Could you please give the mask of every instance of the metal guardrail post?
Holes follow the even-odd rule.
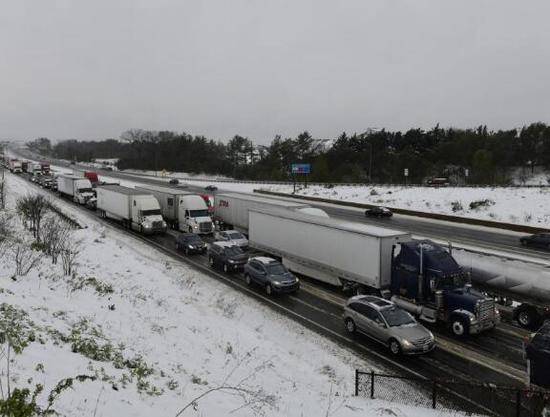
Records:
[[[358,396],[359,392],[359,371],[357,368],[355,371],[355,396]]]
[[[436,382],[434,381],[432,381],[432,408],[435,409],[436,409],[436,405],[437,391]]]
[[[375,376],[375,372],[373,371],[371,371],[371,384],[370,391],[371,399],[374,399],[374,390]]]

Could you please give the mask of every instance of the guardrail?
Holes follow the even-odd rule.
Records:
[[[464,217],[435,213],[424,212],[406,209],[389,207],[394,213],[424,218],[446,221],[451,222],[502,229],[526,233],[533,233],[550,232],[550,229],[538,227],[493,221]],[[309,201],[327,203],[344,206],[366,209],[375,207],[376,205],[362,203],[342,201],[287,193],[274,192],[266,190],[256,189],[255,193],[305,200]]]

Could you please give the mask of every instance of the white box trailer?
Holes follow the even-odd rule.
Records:
[[[90,198],[94,197],[94,194],[91,183],[88,179],[83,178],[72,175],[59,175],[57,178],[57,189],[59,193],[68,197],[71,197],[74,202],[81,204],[85,204]]]
[[[199,195],[185,191],[170,187],[150,185],[147,184],[136,187],[137,190],[153,194],[159,202],[162,214],[172,227],[181,231],[199,234],[209,234],[213,232],[213,222],[208,212],[208,208],[203,198]]]
[[[249,229],[249,210],[259,210],[273,208],[277,208],[295,210],[301,211],[306,209],[311,210],[316,210],[304,203],[290,201],[248,194],[233,193],[215,194],[215,219],[219,221],[227,228],[232,228],[248,234]]]
[[[15,159],[10,159],[8,164],[10,172],[15,173],[22,173],[22,161]]]
[[[118,185],[105,185],[96,188],[97,196],[97,209],[101,217],[114,219],[122,222],[124,226],[147,234],[161,232],[166,232],[167,224],[162,218],[160,206],[156,198],[150,193]]]
[[[411,240],[411,234],[403,232],[359,223],[353,223],[301,213],[296,211],[272,208],[261,210],[249,210],[249,242],[250,246],[282,258],[282,261],[290,270],[336,286],[341,286],[354,283],[377,289],[387,289],[391,282],[392,254],[393,245]]]

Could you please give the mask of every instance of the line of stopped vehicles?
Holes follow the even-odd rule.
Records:
[[[48,166],[46,171],[28,173],[32,177],[49,177],[51,181],[35,180],[39,184],[56,191],[61,195],[98,212],[101,217],[118,221],[125,227],[144,234],[164,234],[170,229],[175,238],[175,248],[189,255],[204,254],[211,266],[229,274],[239,272],[247,284],[261,287],[268,295],[292,293],[300,290],[299,276],[331,286],[353,295],[344,304],[343,323],[350,334],[359,331],[385,345],[395,354],[417,354],[432,351],[435,345],[434,335],[419,322],[439,323],[449,328],[456,337],[465,337],[494,329],[501,320],[498,305],[513,309],[513,317],[522,327],[534,329],[548,316],[550,300],[550,270],[539,265],[531,271],[522,263],[507,262],[504,267],[499,258],[435,243],[431,241],[413,239],[410,233],[358,222],[351,222],[329,217],[323,210],[295,201],[248,194],[217,192],[212,195],[193,193],[175,184],[162,186],[144,184],[133,188],[99,182],[96,173],[84,172],[52,177]]]

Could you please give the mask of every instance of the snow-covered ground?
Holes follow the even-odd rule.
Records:
[[[21,353],[14,356],[11,365],[12,386],[33,388],[37,384],[43,384],[44,392],[38,396],[39,404],[44,405],[48,394],[60,379],[80,375],[91,375],[97,378],[93,381],[74,382],[73,388],[62,392],[53,407],[64,416],[173,416],[193,399],[214,389],[181,415],[254,416],[261,405],[266,416],[443,416],[442,412],[416,408],[353,397],[354,369],[383,369],[326,339],[223,284],[172,259],[133,238],[62,201],[56,200],[57,205],[86,228],[71,233],[81,243],[76,270],[71,277],[64,276],[60,265],[55,265],[45,256],[27,276],[13,277],[13,262],[7,249],[0,258],[0,299],[4,319],[8,310],[22,329],[17,335],[30,343]],[[41,192],[17,176],[8,175],[9,207],[12,212],[15,199],[29,192]],[[14,222],[17,237],[31,239],[18,220]],[[0,377],[5,384],[6,368],[4,358],[0,362]],[[221,386],[233,387],[223,390],[214,390]],[[247,400],[253,403],[241,408]]]
[[[298,194],[340,201],[346,201],[380,205],[426,212],[443,214],[542,227],[550,227],[550,188],[506,187],[508,188],[430,187],[379,186],[372,187],[336,186],[329,188],[322,186],[310,186],[299,190]],[[266,188],[272,191],[287,193],[292,193],[292,186],[274,185]],[[480,204],[477,208],[473,206]]]

